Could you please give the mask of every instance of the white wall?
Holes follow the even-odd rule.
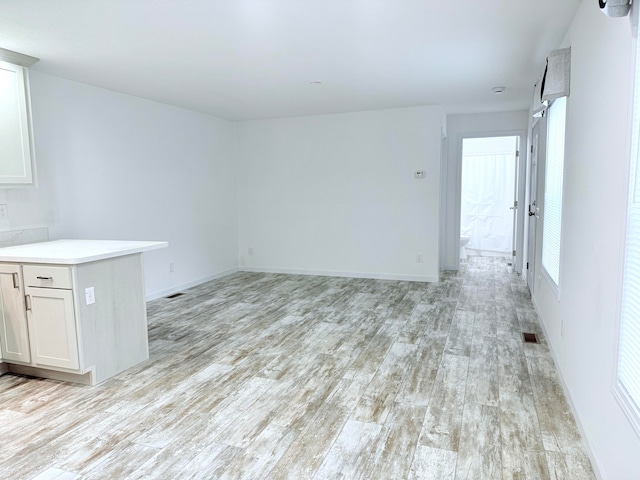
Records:
[[[241,267],[248,270],[317,273],[435,281],[438,277],[438,225],[441,128],[444,122],[444,113],[438,106],[272,120],[243,122],[239,126],[240,169],[239,174],[239,237]],[[414,180],[414,170],[426,170],[426,179]],[[417,253],[424,255],[424,263],[416,263]]]
[[[632,53],[633,37],[629,18],[611,19],[599,13],[596,1],[583,2],[573,21],[563,46],[572,45],[571,95],[568,99],[560,281],[560,296],[558,301],[543,275],[536,277],[534,301],[545,327],[554,355],[597,467],[603,478],[611,480],[640,479],[640,441],[612,394],[615,354],[615,330],[619,320],[618,306],[627,186],[627,170],[629,162]],[[539,228],[537,255],[540,259],[541,232]],[[564,336],[561,331],[562,319],[565,323]],[[536,269],[541,272],[538,259]]]
[[[237,267],[237,209],[235,169],[236,136],[234,123],[201,114],[32,71],[31,88],[39,187],[5,192],[13,227],[35,224],[45,224],[51,227],[52,238],[86,238],[142,240],[167,240],[171,247],[145,254],[147,295],[152,297],[221,273]],[[175,272],[169,273],[168,262],[174,262]]]
[[[52,166],[44,160],[40,163],[36,158],[36,167],[34,171],[35,182],[38,188],[31,186],[0,187],[0,204],[8,204],[8,217],[0,220],[0,231],[13,231],[28,227],[48,227],[53,223],[56,215],[53,199],[52,183],[46,180],[52,175]],[[37,182],[40,177],[43,181]]]
[[[528,126],[528,112],[522,111],[515,111],[511,112],[502,112],[478,114],[450,115],[447,118],[448,144],[448,160],[446,180],[445,231],[445,243],[443,247],[443,269],[454,270],[459,269],[460,235],[460,175],[462,148],[462,140],[466,137],[498,136],[506,134],[517,135],[522,132],[520,151],[524,151],[526,143],[526,133]],[[522,154],[521,161],[525,158]]]
[[[54,221],[57,214],[53,199],[54,195],[49,181],[43,180],[38,188],[24,186],[0,189],[0,204],[8,205],[8,217],[0,220],[0,231],[15,231],[31,227],[50,227]],[[38,164],[38,172],[40,177],[47,179],[51,176],[50,167],[43,161],[42,165]]]

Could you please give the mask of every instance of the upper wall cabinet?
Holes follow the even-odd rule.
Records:
[[[0,186],[5,188],[21,185],[28,185],[33,183],[34,156],[31,126],[28,84],[28,75],[26,67],[38,60],[36,59],[2,49],[0,49]]]

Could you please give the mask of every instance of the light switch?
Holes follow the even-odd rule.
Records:
[[[95,303],[95,294],[94,287],[89,287],[85,289],[86,305],[90,305]]]

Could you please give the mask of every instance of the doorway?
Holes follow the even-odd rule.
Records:
[[[460,218],[461,260],[467,256],[498,256],[512,258],[516,250],[516,212],[518,193],[518,152],[519,136],[502,136],[498,137],[464,138],[462,145],[461,200]]]

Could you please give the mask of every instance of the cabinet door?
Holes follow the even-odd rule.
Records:
[[[25,300],[23,288],[21,270],[19,265],[0,264],[0,338],[2,357],[6,360],[11,360],[30,363],[29,340],[25,307]]]
[[[25,69],[20,66],[0,61],[0,159],[0,184],[32,184],[32,158],[27,96],[25,77]]]
[[[42,366],[60,367],[75,370],[79,368],[77,337],[72,290],[67,290],[46,288],[26,287],[27,304],[32,361],[35,365]]]

